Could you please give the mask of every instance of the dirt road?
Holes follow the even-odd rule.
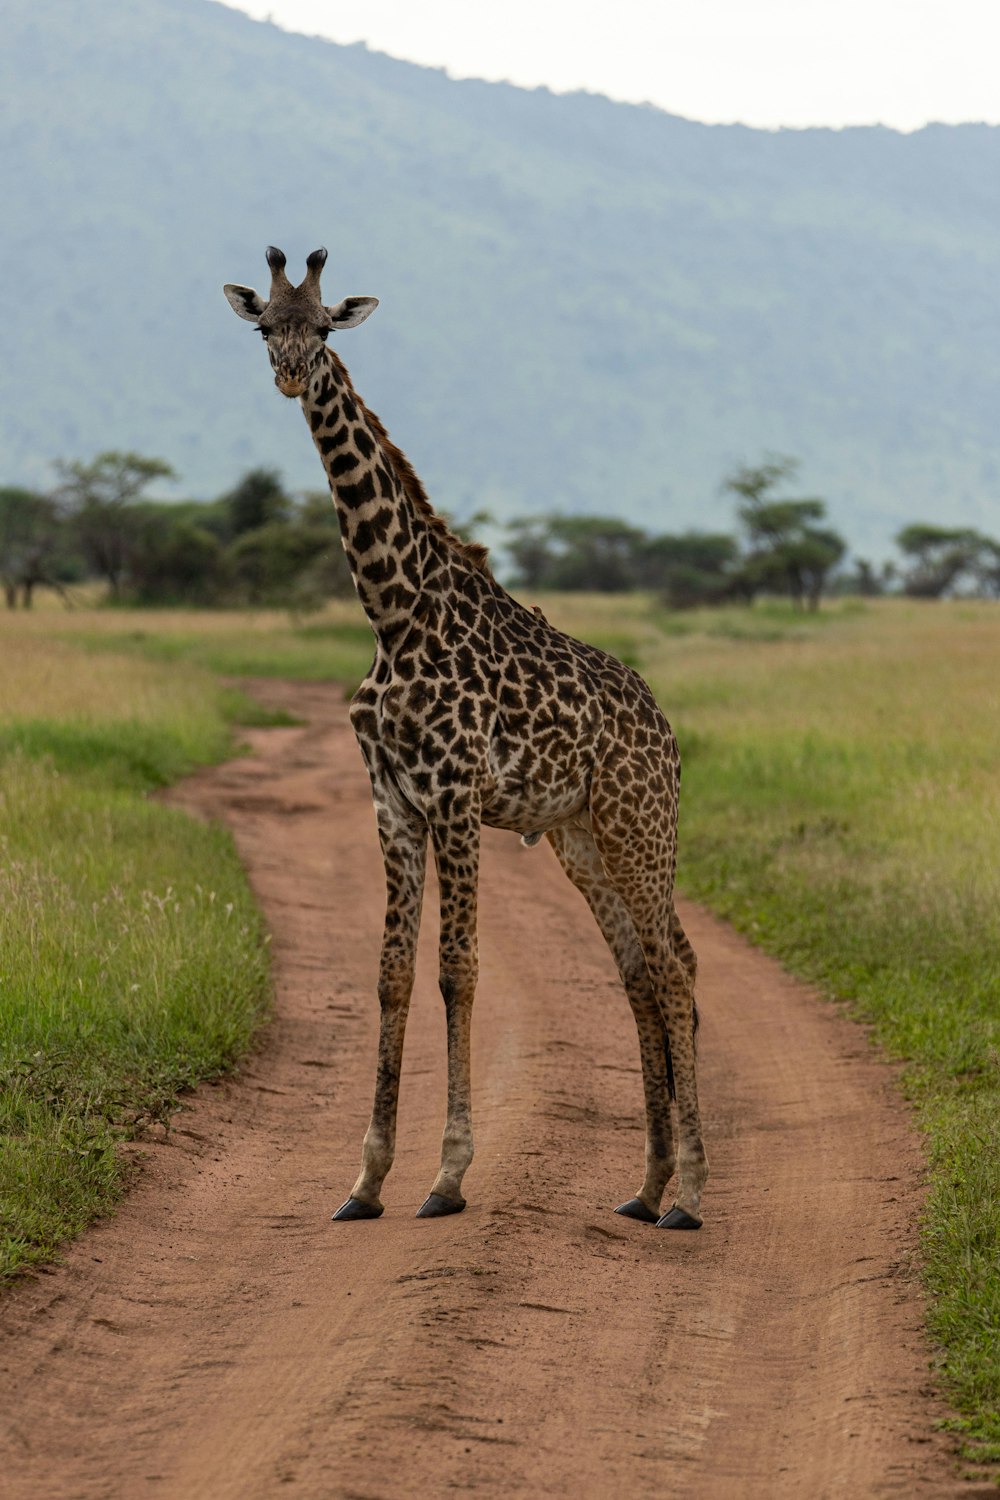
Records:
[[[922,1156],[910,1125],[864,1035],[703,912],[684,907],[683,920],[700,954],[702,1096],[712,1171],[700,1234],[659,1232],[611,1214],[642,1178],[641,1088],[632,1018],[592,918],[545,845],[526,851],[513,835],[486,834],[482,881],[481,976],[474,1035],[476,1153],[461,1217],[418,1221],[413,1217],[435,1174],[444,1100],[444,1020],[435,980],[432,901],[407,1041],[397,1159],[380,1222],[330,1224],[355,1175],[372,1086],[377,1005],[373,996],[384,889],[366,778],[336,690],[268,683],[255,690],[307,718],[308,727],[252,732],[254,754],[189,781],[173,799],[231,825],[273,932],[278,1014],[241,1080],[203,1089],[187,1104],[166,1141],[145,1144],[146,1172],[115,1218],[84,1236],[59,1268],[9,1295],[0,1315],[0,1490],[13,1500],[263,1500],[286,1494],[317,1500],[405,1500],[406,1496],[713,1497],[939,1496],[974,1493],[955,1480],[935,1419],[913,1262]]]

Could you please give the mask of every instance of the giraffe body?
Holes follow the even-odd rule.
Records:
[[[483,549],[455,538],[432,509],[410,465],[357,395],[339,358],[324,345],[328,331],[360,322],[374,308],[375,299],[351,298],[331,309],[319,301],[319,278],[326,252],[313,252],[301,287],[288,283],[281,251],[268,251],[273,286],[267,304],[248,287],[226,287],[233,308],[264,333],[279,390],[300,400],[328,478],[355,584],[377,639],[374,664],[352,700],[351,718],[370,776],[387,881],[387,908],[379,977],[381,1020],[375,1101],[358,1179],[335,1219],[370,1218],[382,1213],[381,1188],[393,1158],[400,1065],[420,918],[428,842],[435,857],[441,893],[440,982],[447,1022],[449,1061],[448,1106],[440,1170],[420,1214],[429,1217],[463,1208],[462,1179],[472,1158],[470,1028],[477,975],[476,914],[480,825],[517,831],[529,846],[546,834],[567,874],[585,896],[614,956],[638,1026],[646,1110],[646,1168],[642,1187],[618,1212],[656,1223],[666,1183],[679,1165],[677,1203],[658,1223],[667,1227],[698,1228],[700,1199],[707,1172],[698,1112],[693,1035],[695,958],[672,907],[680,768],[676,742],[647,685],[634,671],[601,650],[571,639],[515,600],[492,578]],[[679,1159],[675,1159],[670,1093],[677,1100]]]

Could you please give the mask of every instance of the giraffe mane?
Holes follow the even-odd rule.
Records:
[[[390,438],[382,421],[365,403],[355,390],[343,363],[332,350],[328,350],[359,408],[363,411],[404,491],[416,510],[426,521],[432,531],[443,539],[452,551],[456,553],[472,568],[492,578],[492,573],[488,563],[488,548],[480,543],[463,540],[451,530],[442,516],[436,512],[428,497],[420,479],[406,455]]]

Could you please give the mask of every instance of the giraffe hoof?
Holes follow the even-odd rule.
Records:
[[[465,1208],[467,1202],[463,1199],[448,1199],[439,1194],[431,1193],[417,1211],[416,1217],[421,1218],[443,1216],[458,1213]]]
[[[696,1230],[702,1228],[702,1220],[690,1214],[675,1204],[671,1209],[658,1220],[656,1227],[683,1230]]]
[[[333,1221],[348,1221],[379,1218],[383,1212],[383,1206],[366,1203],[353,1197],[349,1197],[332,1216]]]
[[[637,1197],[634,1197],[613,1209],[615,1213],[646,1223],[654,1224],[658,1222],[658,1216],[652,1211]]]

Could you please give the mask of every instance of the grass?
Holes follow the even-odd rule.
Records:
[[[538,600],[552,622],[629,660],[649,678],[678,732],[685,761],[680,883],[801,974],[869,1020],[885,1052],[906,1062],[905,1086],[926,1132],[931,1181],[923,1232],[931,1328],[970,1458],[1000,1460],[1000,676],[1000,606],[973,603],[835,602],[813,617],[780,606],[670,614],[646,596],[550,596]],[[223,1012],[206,1018],[207,1052],[198,1055],[184,1025],[154,1025],[165,989],[127,975],[171,972],[163,953],[194,955],[211,975],[217,941],[245,940],[245,994],[260,996],[260,936],[227,847],[201,848],[193,862],[178,847],[173,871],[111,861],[89,885],[82,877],[109,805],[126,798],[136,850],[143,846],[141,814],[170,816],[135,795],[222,751],[236,704],[220,701],[212,672],[358,681],[371,659],[371,636],[354,606],[337,605],[306,625],[275,613],[79,611],[17,620],[17,657],[3,653],[0,742],[19,805],[45,807],[44,829],[67,828],[89,808],[86,841],[42,832],[30,849],[18,849],[23,911],[52,908],[51,934],[77,932],[75,953],[21,933],[19,954],[47,954],[44,984],[73,1040],[61,1048],[57,1031],[23,1029],[14,1051],[25,1108],[63,1122],[56,1166],[88,1182],[115,1168],[114,1141],[138,1105],[105,1077],[72,986],[86,943],[97,941],[84,984],[89,994],[117,993],[119,1036],[154,1110],[181,1084],[237,1055],[253,1024],[227,1031]],[[77,1137],[62,1109],[67,1098],[90,1101],[82,1113],[111,1134]],[[196,939],[172,947],[180,921],[208,923]],[[137,924],[151,924],[144,958],[127,949]],[[101,904],[99,941],[86,930],[87,902]],[[149,1041],[141,1066],[130,1050],[141,1036]],[[168,842],[157,833],[157,854],[167,858]],[[118,1191],[120,1173],[96,1197]],[[81,1070],[66,1057],[90,1058]]]
[[[196,766],[231,753],[231,722],[262,714],[203,670],[85,653],[45,634],[65,622],[51,615],[0,620],[0,1281],[52,1256],[62,1242],[114,1202],[129,1172],[121,1144],[153,1120],[167,1120],[179,1091],[232,1065],[246,1049],[267,1005],[268,971],[265,934],[231,842],[223,831],[203,826],[146,796]]]
[[[702,625],[695,615],[661,622],[653,607],[634,601],[644,670],[677,729],[684,761],[680,882],[687,893],[701,899],[804,977],[847,1002],[855,1015],[871,1022],[885,1052],[906,1062],[905,1086],[927,1135],[931,1182],[923,1229],[930,1326],[939,1346],[940,1374],[959,1413],[968,1458],[1000,1462],[1000,737],[1000,606],[975,603],[834,605],[813,621],[777,607],[735,618],[726,610]],[[579,632],[586,604],[544,602],[552,620]]]
[[[314,681],[334,681],[351,687],[362,679],[374,656],[374,637],[357,604],[333,603],[317,618],[299,622],[280,611],[94,611],[74,631],[74,640],[98,651],[124,652],[149,660],[167,663],[188,663],[220,675],[243,677],[278,677]]]

